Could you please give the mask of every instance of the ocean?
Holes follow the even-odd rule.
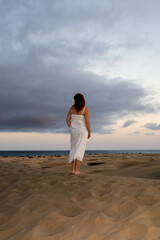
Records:
[[[52,156],[67,155],[69,154],[69,150],[22,150],[19,151],[15,150],[0,150],[0,157],[14,156],[18,157],[27,156]],[[160,150],[86,150],[85,154],[120,154],[118,153],[123,154],[124,152],[124,154],[147,153],[153,154],[158,153],[160,153]]]

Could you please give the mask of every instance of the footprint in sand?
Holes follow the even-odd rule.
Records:
[[[49,183],[47,184],[51,185],[55,185],[58,181],[54,179],[47,182]]]
[[[1,212],[0,220],[0,224],[1,224],[6,222],[8,219],[9,218],[17,211],[17,208],[8,204],[9,203],[5,203],[5,204],[0,202],[0,214]],[[0,230],[3,228],[3,227],[4,226],[0,225]]]
[[[138,223],[133,223],[129,225],[124,229],[124,237],[125,235],[126,239],[133,240],[137,240],[144,239],[144,237],[145,237],[148,230],[148,227],[146,225]]]
[[[105,183],[101,185],[102,187],[106,188],[110,188],[111,186],[111,184],[109,183]]]
[[[114,194],[116,197],[120,197],[120,198],[124,197],[129,196],[133,198],[135,198],[137,195],[142,193],[143,191],[143,190],[137,187],[135,187],[129,188],[124,185],[122,186],[117,186],[117,188],[113,191],[115,191]]]
[[[112,184],[106,183],[104,184],[101,185],[101,186],[104,190],[106,194],[107,192],[107,194],[113,191],[113,186],[110,185]]]
[[[55,235],[64,231],[70,223],[69,224],[68,218],[64,216],[56,215],[55,213],[51,213],[51,214],[42,219],[32,231],[30,238],[31,240],[33,235],[35,238],[33,239],[38,239],[43,236],[44,237]]]
[[[156,227],[160,227],[160,204],[156,204],[158,205],[151,206],[141,215],[139,217],[143,222],[144,223],[148,225]]]
[[[136,200],[135,200],[138,204],[143,205],[150,206],[155,204],[156,202],[157,204],[157,200],[153,197],[149,195],[141,194],[143,195],[138,196]]]
[[[146,238],[146,240],[159,240],[160,238],[160,228],[156,227],[150,227],[149,230],[150,230],[147,235]]]
[[[5,229],[1,231],[0,236],[1,238],[0,239],[16,239],[16,238],[15,236],[22,231],[22,230],[21,226],[17,223],[17,225],[15,222],[15,225],[10,227],[11,226],[9,226]],[[15,238],[12,237],[14,236]]]
[[[0,187],[0,192],[3,192],[1,191],[8,189],[6,188],[10,186],[8,183],[4,182],[3,182],[1,180]]]
[[[16,192],[12,191],[7,197],[6,199],[7,203],[13,206],[17,205],[22,202],[25,198],[25,194],[21,194],[23,195],[21,196],[20,192]]]
[[[76,193],[74,192],[77,190],[77,186],[68,185],[66,189],[70,192]]]
[[[80,208],[74,204],[72,202],[70,205],[66,205],[65,207],[65,205],[59,210],[59,214],[66,217],[74,217],[78,215],[83,213],[85,210],[81,208]]]
[[[107,240],[146,240],[146,239],[145,237],[147,233],[148,229],[148,227],[146,225],[138,223],[139,224],[133,223],[128,224],[130,223],[126,224],[126,228],[123,229],[123,226],[121,230],[115,231],[113,234],[112,232],[108,238],[107,236]],[[151,240],[152,239],[148,239],[147,240]],[[154,239],[157,240],[159,239]]]
[[[92,193],[97,196],[101,197],[105,195],[107,193],[106,189],[102,189],[97,187],[97,188],[92,189]]]
[[[97,196],[96,198],[96,202],[104,202],[108,204],[109,204],[115,200],[115,197],[111,194],[107,195],[105,195],[101,197]]]
[[[5,223],[6,219],[7,218],[1,215],[0,218],[0,225],[4,223]]]
[[[87,199],[91,196],[92,196],[91,192],[86,190],[87,191],[85,191],[78,193],[75,197],[74,195],[74,199],[78,200],[76,201],[81,201]]]
[[[113,203],[109,208],[104,211],[105,214],[113,219],[114,221],[121,220],[121,219],[129,217],[135,210],[138,207],[134,204],[129,202],[124,202],[126,203]]]

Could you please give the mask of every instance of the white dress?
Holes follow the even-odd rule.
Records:
[[[71,120],[70,131],[71,135],[70,140],[71,147],[69,155],[69,162],[71,162],[76,159],[80,160],[81,162],[83,159],[83,157],[84,155],[87,142],[88,132],[86,126],[85,119],[84,115],[80,114],[82,115],[75,114],[71,114]]]

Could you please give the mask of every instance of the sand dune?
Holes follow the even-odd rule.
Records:
[[[86,155],[82,164],[81,168],[86,174],[82,176],[72,175],[67,156],[62,156],[58,157],[54,156],[29,158],[27,157],[14,157],[0,158],[0,240],[90,240],[160,240],[160,155],[156,154],[104,154],[102,155]]]

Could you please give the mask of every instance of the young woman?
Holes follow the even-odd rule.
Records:
[[[83,159],[84,154],[87,142],[87,138],[90,138],[91,134],[90,125],[90,117],[89,108],[85,106],[85,100],[83,95],[79,93],[74,96],[74,104],[69,110],[66,120],[67,123],[70,128],[71,138],[71,147],[69,155],[69,161],[72,165],[72,173],[75,174],[85,174],[79,171],[80,165]]]

